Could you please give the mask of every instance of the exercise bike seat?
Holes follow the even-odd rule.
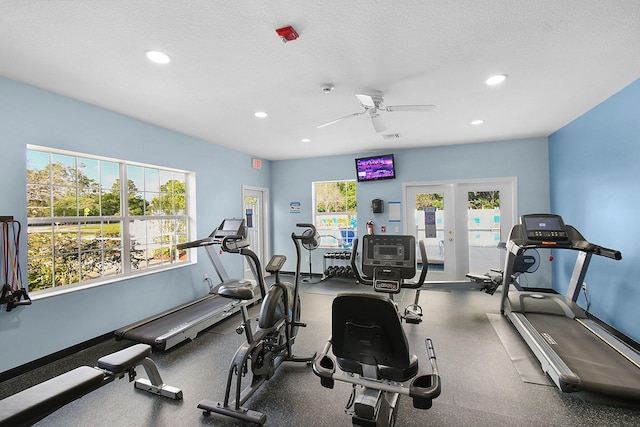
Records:
[[[227,298],[243,300],[250,300],[254,298],[255,294],[254,290],[255,288],[254,284],[250,281],[241,279],[231,279],[223,282],[214,289],[214,292],[218,295]]]
[[[416,376],[418,372],[418,356],[409,353],[409,346],[395,304],[385,296],[373,294],[342,293],[333,300],[332,315],[332,347],[338,365],[342,371],[367,376],[371,375],[369,366],[375,367],[376,380],[383,379],[400,382],[406,381]]]
[[[261,307],[258,326],[261,329],[269,329],[275,327],[277,323],[288,315],[292,321],[298,320],[293,318],[291,311],[293,307],[293,295],[294,297],[293,285],[287,282],[282,282],[279,287],[275,285],[271,287]],[[284,301],[286,298],[287,302],[289,313],[285,313],[285,308]]]

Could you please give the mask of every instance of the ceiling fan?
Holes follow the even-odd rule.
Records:
[[[425,112],[434,111],[437,107],[434,105],[406,105],[384,106],[384,97],[382,92],[377,91],[373,91],[365,94],[356,94],[363,110],[359,112],[355,113],[318,125],[317,128],[322,128],[331,125],[348,118],[367,114],[371,119],[373,127],[377,133],[383,132],[387,128],[379,112]]]

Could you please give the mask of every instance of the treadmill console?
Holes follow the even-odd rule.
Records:
[[[569,236],[566,228],[561,216],[552,214],[529,214],[521,216],[521,221],[524,228],[526,240],[534,241],[561,242],[569,242]]]
[[[232,236],[240,236],[240,239],[234,239],[234,242],[228,242],[227,249],[232,250],[236,250],[249,245],[244,219],[234,219],[224,219],[222,223],[206,238],[200,239],[194,241],[179,243],[176,246],[178,250],[208,246],[216,244],[222,244],[225,237]]]
[[[246,236],[246,228],[244,219],[231,218],[227,218],[215,229],[213,237],[219,239],[229,236],[239,236],[245,238]]]

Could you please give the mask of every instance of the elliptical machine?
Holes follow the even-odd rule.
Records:
[[[415,240],[414,236],[389,236],[365,235],[363,239],[362,274],[353,262],[354,272],[360,283],[372,285],[376,293],[342,293],[336,296],[332,305],[332,333],[322,352],[313,364],[313,372],[320,377],[321,386],[333,389],[335,381],[350,383],[353,387],[345,412],[351,416],[353,425],[373,427],[395,426],[399,395],[410,396],[416,409],[430,409],[433,400],[440,395],[441,387],[433,344],[428,337],[425,342],[427,355],[431,366],[431,374],[418,375],[418,357],[410,352],[407,339],[402,326],[401,317],[392,296],[403,288],[419,288],[423,284],[426,274],[425,268],[417,284],[408,282],[416,273]],[[358,241],[354,238],[352,260],[356,254]],[[426,259],[424,245],[420,245],[422,260]],[[331,349],[335,357],[328,354]],[[336,373],[336,364],[340,371]]]
[[[307,325],[300,322],[301,308],[299,295],[301,244],[309,244],[311,239],[317,239],[316,228],[310,224],[296,224],[307,229],[301,234],[292,233],[291,237],[296,248],[296,271],[294,284],[280,281],[280,271],[287,258],[282,255],[274,255],[265,268],[267,272],[275,274],[275,283],[267,290],[264,281],[259,259],[255,253],[249,249],[247,240],[240,236],[226,236],[222,243],[222,248],[225,252],[238,253],[247,257],[251,269],[258,283],[262,297],[262,302],[256,330],[252,329],[247,307],[249,301],[254,298],[254,286],[244,281],[220,285],[217,290],[217,294],[223,297],[242,300],[241,308],[242,322],[235,331],[240,334],[245,333],[246,341],[238,348],[230,364],[224,401],[203,400],[197,405],[207,417],[213,412],[261,425],[266,422],[267,415],[242,406],[255,392],[259,387],[272,377],[279,366],[284,362],[302,362],[311,365],[316,355],[301,357],[294,356],[293,347],[298,329]],[[250,383],[243,389],[242,380],[249,371],[252,376]]]

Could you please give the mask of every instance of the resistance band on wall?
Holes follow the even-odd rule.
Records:
[[[10,311],[17,306],[30,305],[31,301],[26,290],[22,284],[22,278],[19,261],[19,250],[21,226],[19,222],[11,219],[2,222],[2,280],[3,278],[2,291],[0,297],[0,304],[7,304],[6,310]]]

